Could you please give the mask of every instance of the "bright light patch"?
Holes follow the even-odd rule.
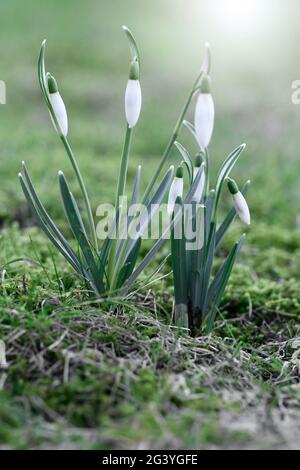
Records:
[[[267,13],[264,2],[261,0],[218,0],[217,2],[213,2],[214,8],[214,14],[222,29],[225,29],[234,33],[243,33],[247,34],[261,28],[260,27],[264,24],[267,19],[266,13]]]

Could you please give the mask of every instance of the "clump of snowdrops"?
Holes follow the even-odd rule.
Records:
[[[248,189],[250,182],[246,181],[241,192],[235,181],[229,176],[245,147],[244,144],[235,149],[225,160],[219,171],[215,187],[210,188],[210,168],[211,160],[208,149],[213,132],[215,110],[211,90],[210,64],[202,78],[199,88],[195,111],[194,125],[187,121],[183,123],[193,136],[199,149],[194,161],[187,150],[179,142],[175,143],[183,159],[170,188],[168,206],[169,212],[172,216],[171,246],[175,300],[174,320],[177,325],[187,328],[196,333],[205,326],[206,333],[211,333],[220,303],[228,282],[233,267],[238,254],[242,247],[245,235],[240,238],[232,248],[227,258],[217,273],[212,277],[213,264],[214,258],[220,247],[224,237],[237,214],[244,224],[250,225],[250,212],[244,196]],[[232,208],[219,226],[218,224],[218,211],[223,187],[225,182],[232,200]],[[189,188],[200,174],[200,180],[189,206],[183,203],[184,184],[183,182],[184,170],[186,168]]]
[[[191,312],[190,304],[198,308],[198,304],[191,304],[190,292],[186,289],[186,297],[182,298],[183,287],[178,280],[178,268],[174,261],[179,245],[183,257],[183,241],[175,241],[173,236],[178,217],[173,215],[173,207],[178,198],[178,183],[182,178],[182,169],[177,170],[174,180],[174,166],[170,167],[162,177],[161,174],[175,144],[180,151],[190,174],[190,184],[185,196],[180,202],[182,206],[201,202],[200,206],[207,206],[205,222],[211,229],[204,234],[210,239],[205,241],[205,248],[210,247],[205,263],[206,280],[210,274],[213,256],[228,226],[235,215],[235,211],[231,212],[223,225],[216,231],[216,210],[223,182],[231,170],[242,148],[237,149],[229,158],[221,172],[215,196],[208,192],[208,160],[207,145],[200,140],[203,133],[208,135],[214,118],[211,114],[212,99],[209,94],[204,92],[207,87],[210,67],[210,53],[207,47],[203,64],[188,96],[166,148],[144,193],[140,197],[141,166],[137,168],[128,210],[125,215],[127,229],[126,234],[119,223],[124,216],[122,201],[127,191],[127,171],[134,129],[138,122],[142,105],[142,95],[140,82],[141,64],[139,51],[135,40],[129,28],[123,27],[129,42],[131,57],[128,80],[125,93],[125,107],[126,129],[115,196],[115,216],[107,228],[107,236],[100,246],[88,193],[75,156],[68,138],[69,128],[67,111],[55,77],[46,71],[45,62],[46,40],[42,43],[38,64],[38,76],[40,85],[51,119],[68,157],[78,182],[84,204],[84,213],[81,212],[64,174],[59,170],[58,175],[59,187],[65,215],[76,243],[76,248],[68,242],[47,211],[36,191],[28,170],[23,161],[23,173],[19,175],[21,186],[36,221],[51,242],[64,257],[84,282],[90,292],[98,297],[124,296],[130,291],[140,275],[152,260],[167,238],[165,232],[157,239],[142,261],[138,262],[143,235],[149,228],[155,215],[169,192],[168,211],[170,215],[170,222],[166,231],[172,232],[172,246],[176,300],[175,319],[178,324],[191,327],[191,323],[186,320],[186,306]],[[205,163],[198,162],[193,169],[191,160],[186,151],[177,141],[184,122],[197,137],[197,142],[205,152],[200,154]],[[194,96],[200,91],[196,113],[196,130],[183,121]],[[138,203],[143,204],[147,209],[140,221],[138,235],[132,238],[130,228],[132,223],[136,225],[136,214],[129,210]],[[241,196],[239,192],[234,197],[236,204]],[[202,185],[206,190],[202,197]],[[195,285],[197,273],[193,273]],[[190,266],[186,265],[187,272]]]

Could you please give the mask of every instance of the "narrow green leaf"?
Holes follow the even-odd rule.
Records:
[[[24,182],[21,174],[19,174],[19,180],[25,197],[28,203],[32,213],[38,225],[43,231],[48,238],[58,250],[79,274],[84,277],[84,274],[81,268],[78,259],[76,262],[72,257],[55,237],[51,232],[36,208],[33,200]]]
[[[173,273],[175,296],[175,300],[176,304],[187,304],[187,282],[186,259],[186,242],[184,234],[184,221],[183,204],[181,198],[177,198],[176,203],[175,210],[172,216],[173,226],[171,232],[171,243],[172,261]],[[178,212],[178,217],[176,217],[176,212]],[[181,238],[177,236],[181,234]]]
[[[209,284],[212,270],[215,248],[216,227],[215,223],[212,223],[211,226],[208,240],[207,242],[205,264],[203,277],[203,281],[201,297],[201,312],[204,317],[206,310],[206,301],[208,289]]]
[[[132,33],[127,26],[123,25],[122,28],[124,31],[128,39],[132,58],[133,61],[136,57],[141,68],[141,62],[139,50],[135,39]]]
[[[74,207],[75,211],[76,211],[77,217],[81,227],[81,229],[86,239],[88,240],[87,232],[86,231],[77,203],[72,193],[70,193]],[[94,248],[95,255],[99,262],[98,271],[99,269],[99,276],[102,280],[105,275],[106,281],[107,279],[107,275],[105,267],[105,265],[102,261],[101,257]],[[84,263],[85,265],[85,271],[87,268],[86,263]]]
[[[189,253],[190,261],[190,276],[189,280],[190,292],[192,307],[193,311],[200,310],[201,302],[201,297],[203,285],[203,279],[205,267],[205,238],[206,236],[205,225],[207,209],[205,206],[202,206],[197,209],[196,217],[201,220],[200,230],[203,232],[200,235],[203,240],[203,246],[200,248]],[[193,222],[193,230],[196,230],[196,218]]]
[[[213,326],[216,316],[218,307],[221,300],[223,296],[225,290],[233,268],[236,258],[242,247],[245,238],[244,234],[239,241],[235,244],[227,258],[224,264],[217,274],[213,282],[210,287],[208,295],[208,300],[213,303],[210,308],[210,312],[207,320],[206,333],[209,334],[212,330]]]
[[[42,43],[39,56],[38,63],[38,78],[42,92],[43,95],[50,113],[54,122],[56,129],[58,129],[61,133],[61,128],[53,109],[52,104],[49,98],[49,93],[48,88],[47,77],[48,73],[46,73],[45,64],[45,55],[46,45],[46,41],[45,39]]]
[[[217,178],[216,191],[216,198],[214,212],[216,213],[217,208],[222,188],[223,185],[226,178],[228,177],[235,165],[244,149],[245,149],[245,144],[243,144],[238,147],[232,152],[230,154],[226,159],[221,167]]]
[[[46,78],[45,63],[45,55],[46,41],[45,39],[42,43],[39,56],[38,63],[38,77],[41,89],[44,97],[48,105],[50,105],[50,101],[48,95],[48,90]]]
[[[174,322],[177,327],[182,328],[188,329],[189,327],[189,321],[188,308],[187,304],[177,304],[175,305],[174,316]]]
[[[41,217],[43,221],[49,228],[53,234],[59,241],[63,247],[67,252],[74,262],[80,269],[80,265],[76,254],[51,218],[42,203],[37,194],[33,184],[26,166],[24,162],[22,162],[23,169],[25,178],[28,186],[29,192],[30,192],[34,202],[38,209]]]
[[[140,185],[141,173],[141,166],[138,166],[135,177],[132,194],[131,199],[131,204],[129,205],[134,205],[137,203],[138,199]]]
[[[77,216],[78,219],[80,223],[82,231],[87,239],[87,236],[86,229],[85,229],[83,221],[81,216],[80,213],[77,203],[72,193],[70,191],[70,193],[72,200]]]
[[[124,284],[128,278],[132,273],[135,266],[141,245],[141,239],[140,237],[134,247],[129,254],[129,256],[125,260],[123,265],[119,273],[117,283],[117,289],[120,289]]]
[[[202,152],[203,150],[201,146],[199,143],[198,137],[194,126],[189,121],[185,120],[184,119],[183,124],[191,134],[193,137],[197,145],[200,149]]]
[[[190,156],[188,152],[180,143],[176,141],[175,143],[174,143],[181,155],[185,163],[188,170],[189,177],[190,181],[191,184],[193,180],[193,163]]]
[[[184,201],[184,204],[189,204],[193,201],[194,195],[196,191],[203,173],[205,170],[203,164],[201,168],[200,166],[200,169],[191,186],[190,189],[187,194]]]
[[[205,201],[206,212],[205,225],[206,239],[208,239],[209,233],[210,228],[211,226],[213,211],[214,204],[215,202],[216,194],[214,190],[211,190]]]
[[[94,285],[96,290],[99,294],[103,294],[105,292],[105,288],[102,277],[96,262],[89,242],[82,228],[82,221],[78,218],[78,214],[74,205],[72,197],[70,192],[68,186],[67,182],[62,172],[59,172],[59,182],[61,194],[66,215],[68,219],[70,226],[79,245],[81,249],[89,272],[93,280]]]
[[[220,186],[221,186],[224,181],[229,175],[241,154],[247,145],[243,144],[242,144],[231,152],[222,165],[218,175],[216,189],[216,191],[218,191]]]

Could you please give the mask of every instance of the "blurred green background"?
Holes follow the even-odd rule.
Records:
[[[247,439],[245,429],[251,429],[255,449],[264,446],[267,434],[274,434],[280,443],[285,435],[289,446],[298,445],[298,377],[294,360],[296,350],[288,340],[299,336],[300,287],[300,170],[299,145],[300,106],[291,104],[292,82],[300,78],[300,4],[298,0],[121,0],[0,0],[0,79],[7,84],[7,105],[0,105],[0,230],[0,313],[0,337],[6,341],[9,366],[7,378],[0,374],[0,448],[7,443],[14,448],[31,448],[55,445],[64,449],[72,441],[77,448],[149,448],[209,448],[239,446]],[[243,253],[233,273],[222,302],[221,319],[215,337],[202,343],[178,342],[177,331],[161,326],[169,323],[172,307],[172,277],[159,278],[144,297],[144,290],[112,315],[111,307],[101,304],[91,311],[83,289],[61,256],[50,249],[39,229],[20,230],[12,224],[16,221],[23,227],[33,222],[16,178],[25,159],[42,201],[64,232],[67,228],[58,188],[57,171],[64,170],[75,195],[80,195],[69,161],[52,125],[37,81],[37,60],[42,39],[47,38],[47,68],[57,79],[69,116],[69,136],[95,209],[100,203],[113,201],[125,129],[124,94],[128,76],[130,55],[122,24],[128,25],[135,34],[141,50],[143,103],[141,118],[135,130],[129,173],[131,183],[137,166],[141,163],[144,187],[155,169],[202,62],[205,41],[210,41],[213,57],[212,79],[216,113],[215,131],[210,148],[211,167],[215,174],[227,154],[240,143],[247,142],[247,149],[233,173],[240,185],[250,178],[253,184],[248,196],[252,219]],[[216,263],[220,265],[228,250],[245,229],[236,221],[229,232]],[[183,129],[179,140],[193,153],[197,150],[187,131]],[[32,259],[34,263],[11,263],[6,271],[2,265],[19,257]],[[175,148],[169,158],[169,164],[181,162]],[[230,204],[230,196],[224,191],[223,204]],[[168,254],[167,244],[156,259]],[[193,120],[194,102],[187,117]]]
[[[36,64],[41,41],[47,37],[47,69],[57,77],[68,111],[70,127],[70,140],[85,178],[94,207],[113,198],[125,126],[123,103],[129,65],[128,45],[120,26],[127,24],[135,34],[141,50],[143,102],[142,116],[136,130],[130,169],[131,178],[137,164],[142,164],[145,184],[155,168],[202,60],[204,41],[210,41],[213,55],[213,90],[216,107],[216,126],[211,148],[212,167],[216,170],[219,164],[232,149],[243,141],[248,144],[247,150],[235,174],[241,184],[249,178],[254,182],[249,197],[255,223],[295,227],[299,210],[300,163],[298,156],[299,141],[300,107],[291,103],[291,82],[300,77],[300,65],[298,51],[300,3],[296,0],[157,0],[148,1],[126,0],[97,0],[5,1],[1,0],[0,55],[0,78],[7,84],[7,105],[0,105],[0,221],[5,224],[17,219],[26,224],[26,207],[17,180],[21,160],[25,160],[47,207],[58,217],[62,216],[57,185],[57,170],[62,169],[72,179],[71,168],[52,126],[37,83]],[[184,130],[180,139],[193,152],[196,148]],[[169,162],[180,162],[175,149]],[[188,114],[193,117],[193,106]]]

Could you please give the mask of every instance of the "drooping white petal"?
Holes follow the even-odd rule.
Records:
[[[215,116],[214,103],[211,94],[207,93],[200,93],[197,100],[195,111],[195,127],[199,143],[202,148],[207,148],[210,142],[212,136],[214,125],[214,114]]]
[[[125,110],[126,118],[129,128],[133,128],[137,123],[141,111],[142,99],[141,89],[139,80],[128,80],[125,95]]]
[[[68,120],[66,108],[64,103],[59,92],[58,91],[56,92],[48,95],[51,102],[56,118],[60,126],[63,135],[66,137],[68,133]],[[50,116],[53,124],[56,129],[55,121],[54,123],[54,121],[50,112]],[[60,133],[58,128],[57,131]]]
[[[203,168],[203,170],[196,190],[193,197],[193,201],[197,202],[199,204],[201,201],[203,195],[205,184],[205,169],[204,165],[201,167],[195,167],[194,170],[194,175],[193,180],[195,181],[196,178],[200,170]]]
[[[242,222],[246,224],[246,225],[250,225],[251,221],[251,218],[249,208],[247,203],[244,197],[240,191],[239,192],[232,196],[233,202],[234,208],[235,206],[236,211],[240,218]]]
[[[169,193],[168,203],[167,210],[169,215],[171,216],[174,210],[175,204],[176,201],[178,197],[182,197],[183,193],[183,178],[175,177],[171,185]]]

